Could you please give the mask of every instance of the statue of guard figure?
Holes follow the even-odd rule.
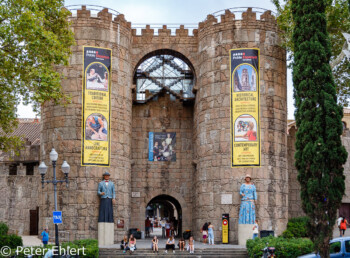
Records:
[[[110,174],[106,171],[103,175],[104,180],[99,183],[97,192],[100,197],[100,204],[98,222],[99,227],[98,232],[98,236],[99,246],[102,246],[114,244],[114,225],[113,206],[116,202],[115,198],[116,196],[114,183],[109,180]]]

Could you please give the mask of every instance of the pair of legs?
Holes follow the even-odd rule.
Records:
[[[162,238],[163,238],[167,237],[165,235],[165,227],[162,227]]]
[[[180,251],[184,251],[185,246],[185,242],[184,241],[180,241],[179,244]]]
[[[158,244],[153,244],[153,252],[158,252]]]
[[[166,244],[166,252],[165,250],[166,254],[168,250],[171,249],[172,249],[174,253],[175,251],[175,244]]]
[[[340,229],[340,233],[342,234],[339,234],[343,237],[345,233],[345,230],[347,229]]]
[[[189,249],[190,253],[194,253],[194,244],[189,244]]]
[[[209,233],[209,245],[212,245],[210,244],[214,245],[214,237],[213,233]]]
[[[206,244],[207,242],[207,235],[203,235],[203,243]]]

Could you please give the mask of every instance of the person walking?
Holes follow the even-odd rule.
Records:
[[[159,240],[158,240],[157,236],[154,236],[152,240],[152,245],[153,253],[157,252],[158,254],[158,244]]]
[[[257,238],[258,236],[259,231],[258,220],[255,220],[255,223],[253,227],[253,239]]]
[[[166,244],[166,248],[165,252],[166,254],[168,250],[171,249],[173,250],[173,253],[175,253],[175,240],[173,236],[171,235],[169,239],[167,240]]]
[[[148,216],[147,219],[145,221],[145,225],[146,237],[150,237],[150,232],[151,222]]]
[[[45,248],[47,246],[49,239],[49,237],[48,228],[45,228],[43,232],[41,234],[42,238],[42,242]]]
[[[341,215],[339,215],[339,218],[337,220],[337,224],[340,234],[340,238],[342,235],[342,230],[340,228],[340,224],[343,219],[343,216]]]
[[[166,232],[165,227],[166,222],[165,224],[165,218],[163,218],[160,223],[161,224],[162,232],[162,238],[166,238],[166,234],[165,236]]]
[[[345,218],[343,218],[340,224],[341,236],[342,237],[344,237],[345,232],[347,228],[347,224],[348,226],[350,225]]]
[[[209,241],[209,245],[212,245],[210,244],[214,245],[214,227],[211,223],[210,221],[208,224],[208,231]]]

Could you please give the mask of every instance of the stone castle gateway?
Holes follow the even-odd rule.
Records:
[[[156,31],[149,26],[141,30],[141,36],[121,14],[115,16],[105,8],[95,16],[84,6],[69,18],[76,41],[68,67],[58,68],[66,76],[62,83],[64,91],[72,96],[72,103],[64,107],[48,103],[42,107],[41,128],[40,159],[49,164],[49,153],[53,147],[59,154],[58,169],[65,159],[71,166],[69,188],[58,186],[58,209],[63,211],[64,222],[59,229],[70,232],[71,239],[97,238],[97,223],[99,199],[96,193],[97,186],[106,168],[81,165],[83,46],[102,47],[112,49],[111,122],[111,163],[108,169],[115,184],[117,193],[117,203],[114,207],[115,222],[124,221],[124,227],[115,227],[115,239],[119,241],[129,228],[144,228],[145,213],[148,206],[155,203],[171,206],[176,210],[181,231],[192,230],[197,240],[200,236],[200,227],[207,221],[211,221],[215,228],[215,241],[221,241],[221,216],[227,212],[230,216],[229,243],[237,243],[238,216],[240,203],[239,189],[246,173],[251,174],[257,189],[257,217],[260,221],[261,229],[274,230],[278,235],[285,229],[289,214],[301,209],[290,205],[289,174],[292,159],[288,159],[286,87],[286,51],[281,47],[276,22],[270,11],[258,13],[250,7],[239,16],[228,10],[218,16],[209,15],[190,35],[188,29],[181,25],[174,34],[165,25]],[[231,168],[230,129],[230,78],[229,49],[258,48],[260,52],[260,116],[261,138],[261,167]],[[165,161],[153,162],[148,160],[148,132],[176,132],[176,161]],[[31,199],[31,206],[38,205],[39,227],[52,226],[53,188],[49,184],[42,189],[38,180],[26,181],[27,187],[32,184],[32,190],[26,190]],[[151,68],[149,59],[159,63],[151,69],[172,69],[176,75],[163,75],[164,82],[160,84],[146,72],[147,63]],[[23,222],[22,232],[28,232],[28,228],[28,222]],[[143,87],[147,79],[151,86]],[[178,83],[183,87],[173,90]],[[53,174],[49,166],[48,177]]]

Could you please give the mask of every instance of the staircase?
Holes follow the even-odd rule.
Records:
[[[247,252],[245,248],[217,248],[199,249],[195,250],[195,254],[190,254],[186,251],[180,251],[177,249],[174,255],[171,250],[166,254],[164,253],[164,249],[160,250],[158,255],[156,252],[155,254],[149,249],[138,249],[132,254],[126,253],[125,255],[120,249],[114,248],[99,248],[99,258],[103,258],[126,257],[149,257],[170,258],[174,258],[179,257],[183,258],[190,257],[204,257],[227,258],[232,258],[230,257],[239,258],[247,258],[248,256]]]

